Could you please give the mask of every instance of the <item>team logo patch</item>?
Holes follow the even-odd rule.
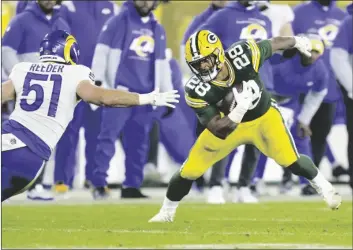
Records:
[[[12,145],[16,144],[17,140],[16,142],[16,138],[15,140],[14,138],[10,140],[10,144]]]
[[[213,44],[217,42],[218,40],[217,36],[215,34],[211,33],[209,35],[208,33],[207,39],[209,43]]]

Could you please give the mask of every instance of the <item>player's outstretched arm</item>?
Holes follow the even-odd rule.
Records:
[[[95,104],[100,106],[121,107],[126,107],[142,105],[165,106],[175,108],[174,104],[179,102],[178,98],[180,97],[176,89],[171,91],[163,93],[159,93],[158,90],[147,94],[140,94],[126,91],[118,90],[107,89],[95,86],[88,80],[84,80],[79,83],[77,89],[77,93],[84,101]]]
[[[1,102],[2,104],[15,99],[16,94],[14,86],[12,82],[12,80],[7,80],[6,82],[2,83],[2,88],[1,86],[2,91],[1,96],[2,97]]]
[[[274,37],[270,39],[269,40],[271,44],[272,49],[272,53],[275,53],[276,51],[289,49],[293,48],[297,48],[300,52],[309,57],[311,56],[310,50],[311,52],[312,47],[311,43],[309,39],[305,37],[293,36],[277,36],[279,37]]]

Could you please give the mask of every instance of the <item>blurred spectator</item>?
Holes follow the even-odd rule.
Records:
[[[134,92],[145,93],[157,88],[172,88],[170,71],[168,62],[165,58],[166,40],[164,28],[157,22],[152,12],[158,5],[160,1],[130,0],[123,3],[119,14],[109,19],[100,33],[94,55],[92,69],[96,76],[97,81],[111,88],[126,89]],[[99,108],[102,115],[101,129],[98,137],[94,163],[95,167],[92,182],[95,188],[93,195],[96,199],[109,197],[106,179],[110,161],[115,152],[115,142],[122,132],[123,134],[122,144],[125,152],[125,180],[123,184],[121,198],[145,198],[140,189],[143,179],[143,167],[146,162],[150,129],[155,115],[151,107],[146,106],[126,109]]]
[[[94,158],[96,142],[100,127],[100,114],[94,106],[81,101],[76,107],[73,120],[71,121],[62,137],[58,143],[56,150],[55,163],[55,181],[57,182],[56,189],[57,192],[66,192],[73,179],[76,160],[76,155],[80,128],[84,125],[85,135],[86,180],[90,182],[94,166]],[[80,63],[91,68],[94,51],[99,34],[105,22],[111,17],[118,14],[119,9],[117,5],[110,1],[63,1],[62,14],[67,21],[71,28],[72,33],[75,37],[80,47]]]
[[[353,29],[352,24],[352,16],[353,4],[350,4],[347,9],[350,15],[345,18],[340,28],[337,36],[334,42],[333,47],[331,51],[330,58],[331,65],[342,87],[346,108],[346,117],[348,136],[348,160],[349,166],[350,184],[353,190],[353,81],[352,64],[353,60],[352,29]]]
[[[312,33],[319,34],[324,41],[326,48],[323,58],[324,61],[329,73],[329,80],[328,93],[325,98],[319,109],[311,121],[310,127],[312,131],[311,142],[312,146],[313,160],[316,166],[320,166],[320,163],[326,151],[326,139],[329,133],[335,116],[336,104],[339,99],[342,98],[336,79],[329,61],[330,50],[333,42],[338,32],[340,24],[347,14],[336,6],[336,1],[330,0],[317,0],[297,5],[294,9],[295,17],[293,24],[293,30],[295,34]],[[312,194],[317,192],[310,186]]]

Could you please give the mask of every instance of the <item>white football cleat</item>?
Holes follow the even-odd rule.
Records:
[[[169,223],[173,222],[175,216],[175,212],[170,211],[163,209],[161,209],[157,215],[156,215],[147,222],[149,222]]]
[[[234,191],[233,198],[233,202],[236,203],[257,203],[259,202],[258,198],[254,196],[251,192],[250,188],[248,187],[241,187],[239,190],[235,189]]]
[[[330,208],[333,210],[337,210],[340,206],[342,202],[342,198],[332,185],[331,183],[327,181],[327,183],[325,186],[325,188],[319,187],[319,186],[312,182],[310,182],[312,186],[316,189],[317,192],[321,195],[328,206]]]
[[[212,187],[211,187],[208,193],[207,202],[207,203],[212,204],[225,204],[225,201],[223,191],[223,187],[221,186],[214,186]]]
[[[54,200],[54,196],[52,191],[47,189],[44,189],[42,185],[41,184],[37,184],[34,189],[31,190],[27,192],[27,198],[31,200],[35,200],[48,201]]]

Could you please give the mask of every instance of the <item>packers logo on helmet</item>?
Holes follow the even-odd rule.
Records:
[[[217,35],[207,30],[201,30],[191,35],[186,43],[185,48],[185,57],[186,61],[193,73],[203,81],[208,82],[215,79],[221,67],[225,60],[224,51],[222,44],[220,40]]]

